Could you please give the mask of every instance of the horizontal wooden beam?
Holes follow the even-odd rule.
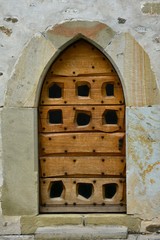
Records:
[[[42,156],[49,154],[64,153],[103,153],[112,154],[110,153],[117,154],[124,154],[125,148],[125,134],[123,133],[98,133],[100,132],[94,133],[89,133],[91,132],[87,133],[65,133],[45,134],[41,134],[39,135],[40,139],[40,143],[41,155]]]
[[[105,175],[112,176],[110,175],[121,176],[125,176],[125,157],[115,156],[105,156],[101,157],[95,156],[79,156],[67,157],[69,156],[64,157],[58,156],[60,157],[41,157],[40,160],[40,176],[43,177],[48,177],[69,176],[73,175],[76,176],[85,175],[89,176],[98,175],[102,177],[107,176]]]
[[[122,104],[124,103],[124,99],[122,87],[119,79],[117,75],[111,76],[113,75],[109,76],[105,75],[107,76],[94,76],[72,77],[65,77],[49,76],[44,83],[42,90],[42,93],[40,103],[42,105],[60,105],[65,104],[63,105],[70,104],[107,104],[111,105],[116,104]],[[49,90],[55,83],[61,89],[61,93],[59,97],[49,97]],[[89,88],[89,92],[88,96],[79,96],[78,91],[78,87],[83,85],[87,85]],[[108,84],[113,84],[113,95],[107,95],[106,90],[106,85]]]
[[[96,105],[88,106],[80,106],[75,105],[71,106],[44,106],[39,108],[39,116],[40,114],[39,123],[39,132],[61,132],[66,131],[64,132],[75,131],[100,131],[107,132],[124,131],[124,119],[125,121],[124,112],[124,106],[94,106]],[[85,117],[88,118],[88,121],[83,123]],[[84,117],[81,120],[81,114]],[[59,118],[57,120],[57,114]]]
[[[76,205],[80,204],[85,205],[91,204],[92,205],[108,205],[119,204],[123,205],[125,202],[125,178],[41,178],[40,181],[41,202],[41,206],[48,205],[64,205],[62,206],[69,205]]]
[[[103,213],[101,212],[108,213],[122,213],[126,212],[126,205],[117,204],[113,205],[76,205],[70,204],[72,205],[67,205],[63,206],[59,205],[52,205],[40,206],[40,212],[43,213],[51,213],[68,212],[66,213],[76,212],[83,213],[83,212],[87,213],[96,212]]]

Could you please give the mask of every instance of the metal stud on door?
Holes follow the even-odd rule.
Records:
[[[96,47],[84,40],[80,39],[65,49],[51,66],[44,80],[39,103],[39,156],[40,178],[40,212],[125,212],[126,207],[125,188],[125,106],[123,92],[121,83],[115,70],[110,62]]]

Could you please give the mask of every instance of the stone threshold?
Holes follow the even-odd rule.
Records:
[[[22,216],[20,220],[21,228],[21,234],[34,234],[37,230],[38,228],[42,227],[69,226],[88,226],[124,226],[128,228],[129,233],[139,233],[140,231],[141,221],[140,219],[135,217],[135,216],[124,214],[97,214],[93,213],[95,214],[42,214],[35,216]]]
[[[73,226],[64,226],[46,227],[42,227],[38,228],[35,234],[35,240],[61,240],[65,239],[66,240],[79,240],[84,239],[88,240],[107,239],[126,239],[128,234],[128,228],[124,226],[75,226],[71,225]]]
[[[148,234],[144,235],[138,234],[129,234],[127,238],[127,240],[160,240],[160,235],[158,234]],[[0,240],[37,240],[35,235],[0,235]],[[116,239],[113,240],[120,240],[120,238]],[[81,238],[81,239],[85,240],[87,239]],[[64,239],[66,240],[66,238]],[[76,240],[75,238],[74,240]]]

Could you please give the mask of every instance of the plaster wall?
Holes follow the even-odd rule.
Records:
[[[3,188],[2,196],[1,233],[18,234],[23,231],[29,233],[25,228],[26,224],[20,216],[25,215],[29,216],[38,214],[38,191],[37,142],[36,108],[38,104],[38,98],[43,79],[51,63],[62,50],[80,33],[96,45],[111,61],[119,74],[124,90],[127,108],[127,188],[127,198],[128,206],[127,213],[138,219],[142,219],[143,232],[145,229],[144,219],[149,224],[154,220],[154,224],[159,221],[160,208],[159,203],[159,184],[160,174],[159,170],[160,136],[159,92],[160,76],[159,62],[160,54],[160,16],[157,10],[160,5],[160,1],[122,1],[118,0],[114,1],[84,1],[58,0],[54,1],[33,0],[27,1],[21,0],[21,4],[15,0],[1,1],[0,34],[1,39],[0,48],[0,59],[1,63],[0,70],[0,103],[1,109],[0,113],[2,125],[0,129],[2,129],[2,143],[0,138],[0,183]],[[137,231],[141,228],[138,221]],[[98,221],[105,223],[105,218]],[[21,182],[24,176],[23,189]],[[38,225],[34,217],[32,221]],[[52,218],[52,224],[57,223]],[[80,215],[80,222],[84,218]],[[157,7],[152,7],[155,2]],[[91,217],[85,217],[90,221]]]

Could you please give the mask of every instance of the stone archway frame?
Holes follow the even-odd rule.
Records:
[[[46,73],[51,64],[61,51],[72,42],[81,37],[85,38],[97,47],[109,58],[120,77],[123,87],[127,111],[126,125],[127,127],[127,147],[126,151],[127,155],[127,214],[139,214],[141,218],[146,217],[150,218],[156,215],[157,211],[153,203],[153,209],[147,210],[150,201],[145,204],[138,205],[150,193],[150,188],[146,190],[142,198],[140,193],[149,180],[145,178],[138,177],[142,167],[137,161],[145,161],[148,167],[151,162],[154,166],[156,160],[154,156],[157,152],[147,153],[147,160],[142,154],[145,150],[146,146],[142,144],[142,152],[139,156],[136,149],[141,141],[138,137],[145,132],[147,134],[149,130],[146,126],[138,131],[135,126],[135,122],[140,125],[140,118],[144,118],[157,109],[156,105],[158,104],[160,97],[155,78],[151,68],[149,57],[142,48],[129,33],[116,33],[111,28],[104,24],[99,22],[79,21],[72,21],[59,24],[47,30],[43,33],[39,33],[34,36],[25,47],[15,66],[12,76],[8,83],[6,95],[5,104],[2,115],[2,133],[4,178],[4,182],[2,194],[2,210],[4,215],[13,215],[17,216],[28,215],[35,215],[39,213],[38,160],[37,119],[37,109],[41,87]],[[149,140],[145,144],[151,148],[153,147]],[[153,200],[157,193],[155,189],[155,194],[152,195]],[[154,107],[148,108],[146,107],[154,104]],[[156,131],[157,124],[152,130]],[[157,185],[153,186],[156,190]]]
[[[12,77],[8,83],[5,105],[7,107],[37,107],[39,98],[39,94],[44,77],[50,65],[61,51],[72,42],[81,37],[85,38],[101,50],[109,59],[115,68],[121,80],[123,86],[126,104],[126,106],[145,106],[158,104],[160,98],[154,74],[151,68],[149,57],[144,50],[129,33],[121,33],[123,34],[116,33],[109,27],[103,23],[83,21],[72,21],[70,22],[66,22],[49,29],[45,32],[41,34],[36,34],[25,47],[14,69]]]

